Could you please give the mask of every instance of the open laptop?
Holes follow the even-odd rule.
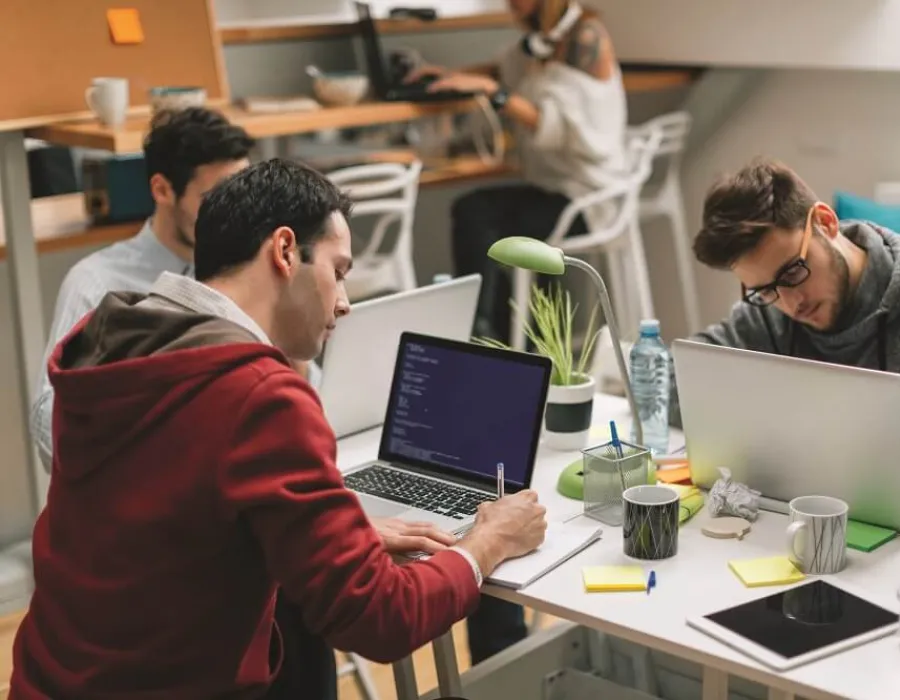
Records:
[[[369,517],[396,517],[408,520],[430,522],[448,532],[460,534],[472,525],[478,505],[497,496],[497,464],[503,462],[505,491],[511,494],[530,487],[551,372],[551,361],[543,356],[493,348],[464,342],[405,332],[401,337],[377,460],[344,473],[346,486],[357,493]]]
[[[475,93],[447,90],[429,93],[427,87],[435,78],[426,78],[411,84],[394,81],[388,73],[377,27],[371,13],[370,4],[361,2],[354,2],[359,19],[359,28],[370,80],[378,99],[385,101],[429,102],[471,98]]]
[[[322,360],[323,374],[318,393],[330,424],[338,438],[375,427],[384,420],[399,340],[403,330],[467,341],[471,336],[481,284],[481,275],[475,274],[354,304],[351,313],[340,321],[326,345]]]
[[[775,502],[773,509],[801,495],[828,495],[848,502],[852,519],[900,530],[900,375],[766,353],[722,347],[678,339],[672,345],[680,403],[692,478],[696,485],[709,489],[720,476],[717,467],[729,467],[735,480],[761,492],[762,496]]]

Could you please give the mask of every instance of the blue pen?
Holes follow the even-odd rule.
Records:
[[[609,423],[610,429],[611,441],[614,448],[616,449],[617,455],[620,459],[624,457],[621,443],[619,439],[615,423],[612,419]]]
[[[651,570],[649,575],[647,587],[647,594],[649,595],[651,591],[656,585],[656,576],[655,571]]]

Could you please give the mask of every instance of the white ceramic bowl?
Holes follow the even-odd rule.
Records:
[[[149,98],[152,114],[164,109],[172,109],[177,110],[192,107],[203,107],[206,101],[207,94],[205,88],[195,87],[169,86],[161,86],[149,89]]]
[[[331,73],[322,73],[313,79],[313,90],[316,97],[322,104],[329,106],[347,106],[355,104],[361,101],[368,91],[369,87],[369,80],[366,74],[358,72],[333,72]]]

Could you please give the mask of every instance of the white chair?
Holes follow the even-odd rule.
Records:
[[[659,217],[668,219],[670,231],[672,235],[687,324],[690,333],[700,330],[699,303],[689,236],[686,226],[681,179],[681,169],[682,157],[692,122],[692,116],[683,110],[660,116],[628,130],[629,137],[642,137],[657,130],[662,136],[653,163],[660,177],[658,186],[651,184],[642,191],[639,206],[639,217],[641,221]]]
[[[347,291],[351,301],[383,293],[409,290],[417,286],[413,258],[413,227],[422,162],[416,160],[409,164],[393,163],[376,163],[339,169],[328,174],[329,179],[350,197],[354,203],[352,218],[372,217],[373,229],[361,252],[354,252],[354,270],[347,280]],[[397,230],[392,245],[385,246],[386,235],[393,226]]]
[[[651,163],[662,136],[657,130],[651,130],[644,134],[636,134],[628,139],[628,167],[624,172],[607,172],[607,183],[598,190],[573,200],[564,209],[547,241],[571,256],[595,257],[600,254],[606,255],[609,261],[609,278],[612,300],[620,329],[628,328],[627,293],[627,278],[631,270],[638,293],[641,315],[648,318],[654,315],[647,265],[638,220],[638,202],[641,189],[651,173]],[[527,270],[515,269],[513,273],[513,298],[515,303],[511,323],[511,341],[514,349],[523,350],[526,346],[526,325],[528,317],[528,305],[534,274]],[[586,233],[573,236],[566,235],[578,215],[582,215],[588,228]]]

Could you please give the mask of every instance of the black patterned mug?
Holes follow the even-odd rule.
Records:
[[[671,557],[677,553],[679,524],[679,496],[675,490],[666,486],[648,485],[640,485],[626,489],[623,494],[624,508],[623,529],[624,553],[630,557],[646,560],[657,560]]]

